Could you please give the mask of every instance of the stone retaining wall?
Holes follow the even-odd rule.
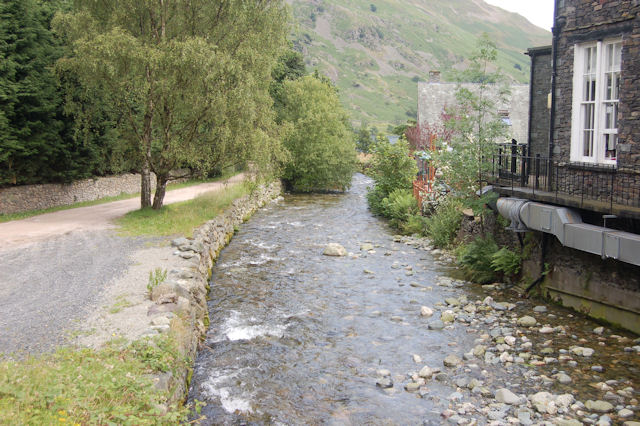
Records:
[[[207,296],[212,267],[220,252],[230,241],[237,227],[244,222],[258,209],[281,194],[281,184],[277,182],[265,187],[261,187],[252,194],[238,199],[222,214],[195,230],[191,239],[180,238],[173,241],[172,245],[176,248],[173,255],[186,260],[186,264],[181,262],[183,266],[169,271],[166,281],[153,289],[151,299],[156,303],[149,309],[161,312],[172,312],[176,315],[171,318],[169,326],[157,326],[159,332],[170,332],[176,338],[179,348],[189,361],[189,366],[176,374],[167,373],[156,377],[156,384],[167,390],[173,390],[168,405],[184,400],[187,391],[189,372],[197,352],[199,343],[204,339],[208,326],[208,315]]]
[[[89,201],[111,196],[117,196],[123,193],[135,193],[140,192],[140,174],[124,174],[115,176],[93,178],[66,184],[46,184],[28,185],[0,188],[0,214],[8,214],[34,210],[38,210],[80,202]],[[155,176],[151,177],[152,189],[155,189]]]

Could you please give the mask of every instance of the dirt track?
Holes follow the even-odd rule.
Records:
[[[99,205],[77,208],[39,215],[22,220],[0,223],[0,252],[8,249],[12,249],[26,244],[43,241],[50,238],[76,231],[94,231],[114,228],[112,221],[130,211],[139,209],[140,203],[138,197]],[[226,182],[211,182],[167,192],[164,203],[168,204],[191,199],[203,193],[222,188]],[[245,176],[237,175],[225,181],[229,183],[241,181]]]

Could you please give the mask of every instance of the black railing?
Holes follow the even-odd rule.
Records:
[[[513,190],[518,189],[535,197],[537,193],[548,198],[552,195],[557,203],[561,204],[570,200],[572,204],[587,208],[596,208],[601,211],[613,212],[614,208],[627,207],[640,208],[640,167],[626,168],[617,168],[613,165],[596,165],[589,163],[572,163],[560,162],[538,155],[528,155],[527,146],[514,144],[499,144],[489,163],[485,164],[486,182],[501,187],[509,187]]]

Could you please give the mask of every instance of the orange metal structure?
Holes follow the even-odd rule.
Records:
[[[424,197],[430,194],[433,190],[433,185],[435,178],[436,169],[432,165],[431,161],[419,159],[418,162],[419,171],[416,178],[413,182],[413,193],[421,209],[423,205]],[[436,150],[435,145],[436,135],[433,134],[429,136],[429,151],[433,152]]]

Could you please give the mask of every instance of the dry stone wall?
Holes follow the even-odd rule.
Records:
[[[0,214],[17,213],[32,210],[36,210],[71,204],[79,202],[90,201],[111,196],[117,196],[124,193],[136,193],[140,191],[140,174],[124,174],[123,175],[93,178],[66,184],[39,184],[0,188]],[[155,189],[155,177],[152,175],[152,189]]]
[[[208,325],[208,315],[207,296],[212,267],[220,252],[230,241],[237,227],[245,221],[257,210],[280,195],[281,191],[280,181],[267,186],[262,186],[252,194],[236,200],[224,213],[209,221],[194,231],[193,238],[179,238],[172,241],[172,245],[175,249],[173,256],[180,258],[180,266],[169,271],[166,281],[153,289],[151,296],[153,303],[149,309],[148,317],[156,317],[166,315],[169,320],[166,325],[152,325],[146,334],[171,333],[176,337],[181,352],[190,360],[194,360],[200,342],[205,336]],[[174,374],[165,373],[156,377],[156,383],[173,391],[169,403],[177,402],[183,399],[187,390],[187,378],[190,370],[187,368]]]

